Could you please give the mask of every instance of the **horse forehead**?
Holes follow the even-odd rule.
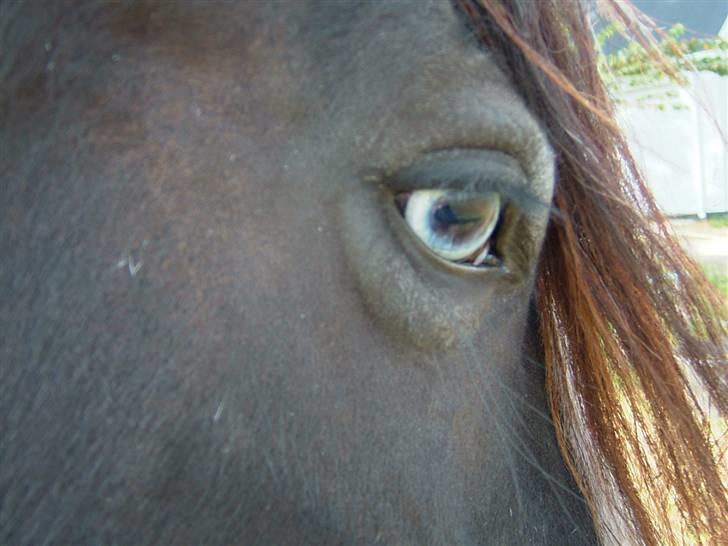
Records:
[[[285,29],[278,44],[285,52],[281,67],[304,82],[315,81],[320,92],[330,99],[338,92],[359,101],[357,91],[365,91],[368,96],[379,90],[390,95],[389,100],[396,99],[402,88],[420,87],[429,92],[448,83],[448,79],[457,74],[459,80],[481,69],[486,57],[478,50],[450,0],[427,0],[423,2],[309,2],[294,10],[292,19],[271,17],[263,28],[264,39],[258,42],[270,46],[270,32]]]
[[[388,43],[406,45],[412,49],[444,46],[432,35],[455,25],[456,15],[452,0],[395,1],[389,2],[307,0],[269,3],[261,2],[225,3],[192,2],[174,3],[147,0],[109,11],[112,31],[118,35],[125,35],[146,46],[153,45],[176,55],[185,62],[193,62],[211,53],[218,57],[227,53],[239,56],[243,48],[255,48],[259,46],[294,46],[293,50],[317,51],[326,57],[319,60],[330,62],[332,56],[351,59],[372,44],[384,40]]]
[[[451,25],[456,18],[452,0],[401,0],[390,2],[372,2],[364,0],[348,0],[336,2],[325,0],[304,0],[306,1],[285,3],[285,9],[280,9],[281,4],[267,5],[263,3],[253,3],[240,8],[247,18],[249,14],[261,23],[256,29],[265,32],[273,31],[280,36],[286,34],[309,43],[336,43],[337,51],[343,56],[361,50],[384,35],[390,43],[399,36],[402,43],[424,47],[433,38],[432,33],[438,29]]]
[[[249,168],[258,163],[256,179],[269,178],[271,167],[294,147],[316,147],[326,134],[337,131],[358,137],[335,140],[355,142],[358,149],[365,135],[372,143],[410,124],[410,133],[427,132],[420,126],[428,119],[433,126],[458,123],[459,119],[438,120],[456,88],[461,96],[494,80],[500,85],[505,81],[485,55],[470,45],[467,31],[448,0],[417,2],[331,2],[310,0],[283,4],[254,2],[233,5],[223,4],[160,3],[147,10],[134,7],[118,16],[114,28],[138,53],[131,69],[121,68],[115,78],[122,84],[107,86],[122,110],[135,110],[131,115],[144,125],[147,136],[177,126],[171,139],[182,142],[202,128],[217,132],[215,138],[231,143],[240,153],[230,150],[228,157],[246,158]],[[194,151],[197,166],[205,164],[209,174],[219,171],[222,164],[207,144]],[[136,79],[141,92],[133,97],[127,82]],[[321,162],[306,166],[315,171]],[[190,111],[206,125],[190,117]]]
[[[329,111],[356,103],[395,100],[404,86],[409,90],[420,88],[425,95],[463,77],[463,66],[482,63],[485,56],[462,46],[468,35],[449,0],[374,2],[310,0],[283,4],[256,2],[238,4],[138,3],[117,13],[111,25],[117,36],[140,51],[141,64],[153,69],[144,76],[148,82],[161,74],[163,80],[156,95],[179,99],[176,104],[190,101],[188,89],[193,89],[195,99],[217,104],[219,111],[233,99],[250,108],[240,127],[261,125],[266,118],[290,125],[306,117],[303,111],[314,103],[325,103]]]
[[[426,0],[422,2],[326,2],[314,1],[304,4],[304,9],[299,10],[293,22],[286,18],[286,25],[293,31],[290,35],[300,40],[304,46],[323,55],[329,63],[332,57],[339,57],[344,60],[353,60],[359,54],[383,42],[389,47],[405,48],[410,52],[422,51],[426,52],[446,48],[447,44],[442,41],[442,34],[450,30],[457,23],[453,3],[449,0]]]

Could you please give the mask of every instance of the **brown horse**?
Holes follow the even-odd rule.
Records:
[[[669,233],[630,159],[597,73],[586,9],[572,0],[337,2],[76,2],[68,6],[51,0],[0,4],[0,252],[0,544],[21,544],[594,544],[667,544],[685,539],[714,544],[726,537],[726,489],[699,392],[726,413],[724,309]],[[617,4],[602,3],[632,29],[636,17]]]

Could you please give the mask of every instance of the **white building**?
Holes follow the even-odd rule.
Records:
[[[686,73],[689,84],[684,88],[670,82],[635,88],[625,86],[619,95],[622,102],[618,110],[619,122],[625,131],[634,155],[658,203],[669,216],[696,215],[703,218],[707,213],[728,212],[728,77],[705,71]],[[719,34],[728,40],[728,17]]]

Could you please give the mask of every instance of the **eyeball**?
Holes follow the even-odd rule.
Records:
[[[495,254],[494,236],[501,214],[501,199],[499,194],[493,192],[480,193],[450,190],[416,190],[411,192],[398,194],[395,200],[405,221],[422,243],[438,257],[447,261],[481,268],[501,265],[501,261]]]

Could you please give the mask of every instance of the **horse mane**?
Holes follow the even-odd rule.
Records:
[[[696,265],[681,248],[647,188],[615,120],[613,105],[597,70],[597,59],[588,11],[580,2],[560,0],[455,0],[477,38],[512,79],[531,111],[540,119],[557,154],[558,177],[553,204],[558,213],[552,218],[541,256],[535,291],[547,374],[547,393],[561,451],[588,504],[601,540],[604,544],[728,544],[728,493],[725,446],[721,446],[716,424],[725,428],[728,399],[726,372],[727,308]],[[605,0],[598,7],[649,47],[651,30],[628,3]]]

